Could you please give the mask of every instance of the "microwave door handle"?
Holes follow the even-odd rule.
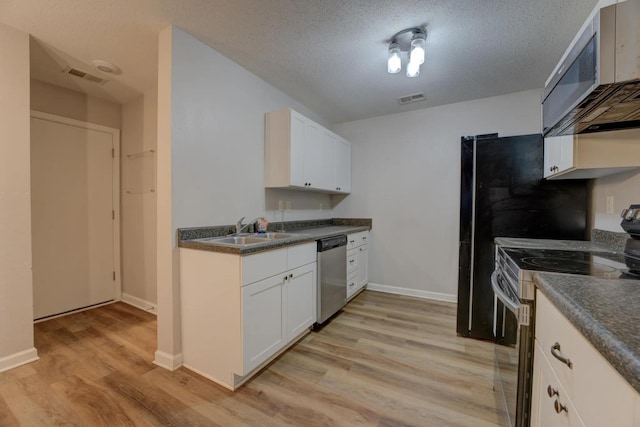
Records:
[[[491,276],[491,283],[495,294],[500,301],[511,311],[515,314],[518,319],[519,317],[519,311],[520,305],[518,302],[517,304],[510,300],[507,295],[503,292],[498,283],[498,274],[495,270]]]

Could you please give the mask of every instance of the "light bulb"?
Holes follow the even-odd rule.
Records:
[[[420,65],[424,63],[425,59],[425,48],[426,40],[424,34],[415,34],[412,39],[411,43],[410,62],[414,62]]]
[[[407,77],[415,77],[419,75],[420,71],[420,64],[416,63],[417,62],[410,61],[407,66],[407,71],[406,73]]]
[[[392,43],[389,48],[388,65],[388,72],[392,74],[398,73],[401,69],[401,63],[400,48],[396,43]]]

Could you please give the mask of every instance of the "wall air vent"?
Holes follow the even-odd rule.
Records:
[[[423,92],[408,95],[397,98],[399,104],[402,105],[418,102],[426,100],[426,98]]]
[[[102,78],[88,73],[72,67],[68,67],[63,70],[64,73],[74,76],[99,84],[105,84],[108,80]]]

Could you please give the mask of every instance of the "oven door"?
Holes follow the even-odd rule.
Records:
[[[529,425],[530,411],[532,355],[532,343],[530,305],[522,303],[509,296],[509,285],[499,272],[494,272],[491,279],[495,297],[495,369],[495,383],[498,403],[502,408],[501,415],[503,419],[502,425],[522,427]]]

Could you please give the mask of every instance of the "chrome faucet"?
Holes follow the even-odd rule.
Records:
[[[246,218],[245,217],[241,217],[236,224],[236,234],[239,234],[248,227],[258,221],[261,217],[258,217],[248,223],[244,225],[242,225],[242,221]]]

